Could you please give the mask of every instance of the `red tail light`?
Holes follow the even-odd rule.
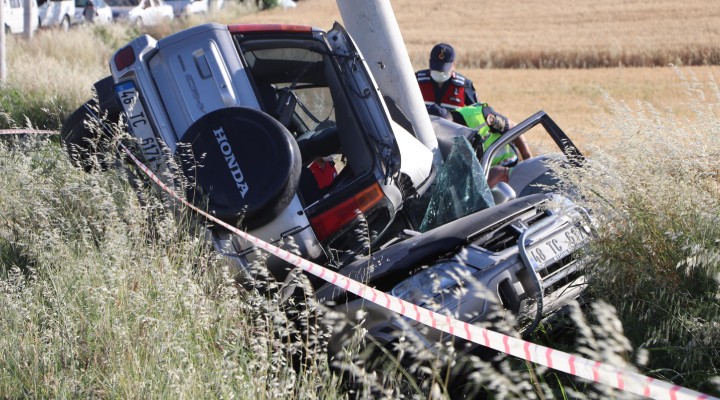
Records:
[[[126,46],[117,52],[114,57],[114,63],[118,71],[122,70],[131,65],[135,62],[135,56],[134,51],[131,46]]]
[[[318,240],[322,241],[326,239],[350,222],[356,217],[356,211],[366,212],[383,199],[384,195],[379,185],[375,183],[354,196],[329,210],[322,213],[309,220]]]

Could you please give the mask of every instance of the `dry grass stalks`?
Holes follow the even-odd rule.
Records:
[[[676,114],[670,109],[658,109],[653,104],[640,102],[631,105],[608,98],[613,123],[606,125],[606,134],[616,136],[618,140],[606,141],[594,149],[589,165],[571,179],[580,183],[589,207],[598,217],[600,237],[591,248],[596,274],[591,286],[596,297],[605,299],[616,307],[633,347],[647,354],[647,373],[717,395],[718,389],[710,378],[719,374],[718,334],[720,271],[720,252],[718,248],[720,204],[720,156],[716,139],[720,131],[720,91],[715,79],[701,80],[693,75],[684,76],[678,71],[684,83],[685,98],[692,115]]]
[[[4,305],[0,311],[0,392],[4,398],[228,398],[238,396],[257,399],[284,398],[338,398],[336,385],[327,370],[324,357],[312,357],[302,370],[294,370],[291,361],[293,351],[282,331],[296,334],[276,299],[238,291],[233,274],[202,239],[191,234],[185,221],[151,213],[151,207],[140,207],[121,173],[86,174],[70,166],[60,147],[34,138],[4,140],[0,144],[0,184],[4,189],[0,197],[0,301]]]

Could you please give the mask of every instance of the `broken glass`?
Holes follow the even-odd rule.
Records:
[[[458,136],[453,141],[453,145],[450,154],[441,167],[432,190],[432,196],[419,229],[422,233],[449,222],[495,205],[491,191],[487,183],[484,172],[468,140],[462,136]]]

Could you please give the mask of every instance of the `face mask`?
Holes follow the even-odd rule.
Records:
[[[451,72],[445,72],[433,70],[431,70],[430,73],[431,77],[434,81],[438,83],[442,83],[448,80],[451,76]]]

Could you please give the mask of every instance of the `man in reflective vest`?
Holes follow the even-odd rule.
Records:
[[[515,123],[504,116],[496,112],[485,103],[477,103],[455,109],[450,113],[453,121],[477,130],[482,142],[483,153],[506,132],[515,126]],[[501,150],[492,160],[488,183],[491,187],[501,181],[507,182],[512,172],[512,168],[520,161],[518,154],[523,161],[533,156],[523,136],[519,136]]]
[[[455,51],[451,45],[444,43],[439,43],[431,49],[429,64],[430,68],[416,72],[416,77],[426,106],[439,105],[449,110],[478,102],[474,86],[471,80],[454,70],[455,64]]]

